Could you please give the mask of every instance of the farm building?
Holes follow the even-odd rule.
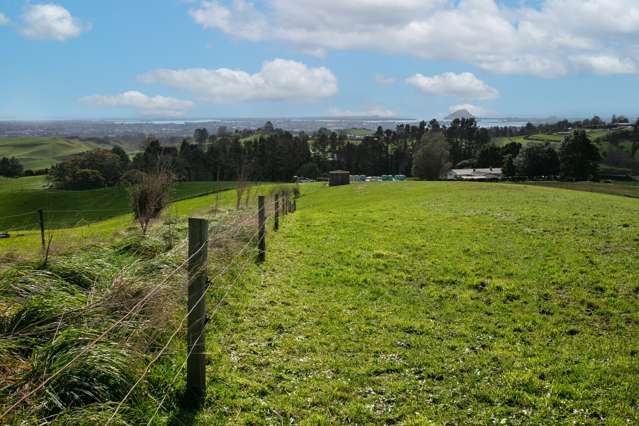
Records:
[[[500,168],[486,168],[482,169],[454,169],[449,171],[447,175],[447,180],[457,180],[480,181],[489,181],[500,180],[503,178],[502,169]]]
[[[336,170],[338,171],[331,171],[329,174],[329,186],[335,186],[346,185],[350,184],[350,172],[348,171]]]

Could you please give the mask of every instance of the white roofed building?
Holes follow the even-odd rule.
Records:
[[[476,169],[453,169],[448,172],[447,177],[448,180],[457,180],[480,181],[491,181],[504,179],[503,178],[502,168],[478,168]]]

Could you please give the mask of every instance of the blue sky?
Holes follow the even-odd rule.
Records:
[[[632,0],[562,0],[522,1],[462,0],[268,0],[252,2],[244,0],[112,0],[106,1],[62,0],[51,3],[34,1],[0,0],[0,51],[2,74],[0,81],[0,119],[281,117],[286,116],[371,115],[419,118],[439,117],[462,105],[479,115],[580,117],[619,114],[635,117],[639,112],[635,99],[639,86],[639,4]]]

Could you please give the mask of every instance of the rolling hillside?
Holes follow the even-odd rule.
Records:
[[[60,228],[96,222],[122,215],[130,212],[129,197],[126,188],[117,187],[83,191],[67,191],[46,189],[47,184],[45,176],[37,176],[15,179],[0,179],[0,232],[10,229],[18,228],[23,229],[36,229],[37,219],[34,212],[40,209],[46,210],[48,226],[52,228]],[[186,199],[213,192],[234,187],[234,182],[177,182],[171,195],[173,201]],[[13,216],[27,214],[23,218]]]
[[[110,145],[101,145],[94,142],[84,141],[77,139],[51,138],[43,137],[21,137],[17,138],[0,139],[0,157],[16,157],[26,170],[37,170],[47,168],[64,159],[74,154],[76,154],[100,147],[110,148]]]

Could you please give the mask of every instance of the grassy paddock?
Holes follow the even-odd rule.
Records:
[[[105,147],[110,149],[110,145],[102,145],[92,142],[75,139],[56,138],[48,137],[19,137],[17,138],[8,138],[0,139],[0,157],[16,157],[26,169],[36,170],[47,168],[72,155],[91,150],[100,147]]]
[[[47,218],[58,218],[59,222],[51,222],[57,225],[47,232],[47,237],[52,236],[52,253],[58,255],[79,249],[95,242],[106,243],[116,241],[136,227],[132,214],[123,212],[128,211],[126,197],[122,205],[123,210],[101,211],[80,210],[79,204],[91,202],[101,209],[113,207],[113,197],[106,197],[112,204],[101,204],[91,197],[83,200],[82,195],[93,194],[97,191],[58,191],[70,195],[79,195],[75,203],[68,199],[59,205],[60,210],[66,208],[72,211],[49,214]],[[163,219],[171,217],[177,218],[195,215],[210,215],[217,202],[219,208],[234,208],[236,203],[236,191],[230,190],[199,196],[194,196],[219,185],[235,185],[229,182],[189,182],[178,184],[174,193],[175,198],[181,195],[183,199],[172,203],[163,213]],[[37,218],[35,214],[26,217],[36,219],[24,230],[12,232],[12,238],[0,240],[0,266],[13,263],[14,261],[40,255],[40,234],[37,228]],[[249,196],[250,207],[256,204],[255,198],[258,193],[267,194],[279,184],[265,184],[252,187]],[[89,220],[92,214],[99,215],[93,220]],[[15,226],[21,227],[19,222],[11,222]],[[191,193],[193,198],[186,198]],[[27,220],[21,217],[16,220]],[[29,199],[37,200],[35,196]]]
[[[527,184],[547,187],[552,188],[560,188],[581,191],[608,194],[633,198],[639,198],[639,182],[615,182],[611,183],[595,182],[563,182],[553,181],[543,182],[528,182]]]
[[[196,416],[195,424],[494,424],[637,424],[639,420],[639,278],[639,204],[637,200],[606,195],[522,185],[408,182],[352,185],[338,188],[309,187],[298,203],[298,213],[287,218],[280,233],[269,237],[267,264],[247,272],[245,282],[230,293],[228,302],[209,325],[209,388],[205,409]],[[191,420],[195,414],[180,412],[177,420]]]
[[[47,183],[45,177],[40,176],[15,179],[8,179],[0,181],[0,195],[3,201],[0,205],[0,232],[11,228],[30,229],[37,228],[37,220],[36,210],[41,209],[47,210],[47,221],[50,228],[56,229],[88,224],[120,216],[130,211],[130,203],[127,189],[123,187],[116,187],[83,191],[69,191],[46,189]],[[173,201],[182,200],[234,187],[234,182],[177,182],[172,190],[171,197]],[[29,214],[29,215],[18,217],[11,216]]]

